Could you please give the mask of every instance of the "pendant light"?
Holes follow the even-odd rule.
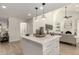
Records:
[[[65,6],[65,17],[63,18],[67,19],[65,21],[64,28],[66,28],[71,29],[72,27],[72,19],[71,21],[72,16],[68,16],[67,13],[68,15],[67,10],[67,6]]]
[[[45,17],[44,9],[45,3],[42,3],[43,10],[42,19],[42,20],[46,20],[46,15]]]
[[[72,17],[73,16],[67,16],[67,6],[65,6],[65,17],[64,18],[68,19]]]
[[[36,12],[35,19],[36,23],[38,21],[37,16],[38,16],[37,13],[38,7],[35,7]]]

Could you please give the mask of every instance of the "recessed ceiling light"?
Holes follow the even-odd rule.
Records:
[[[8,8],[6,6],[3,5],[0,7],[4,8]]]
[[[43,7],[40,7],[41,10],[43,10]]]
[[[29,13],[28,16],[31,16],[31,13]]]

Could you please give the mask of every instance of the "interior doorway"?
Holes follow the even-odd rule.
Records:
[[[27,23],[23,22],[21,23],[20,24],[20,33],[21,35],[25,35],[27,32]]]
[[[9,34],[8,30],[9,26],[9,22],[8,18],[0,17],[0,42],[9,42]]]

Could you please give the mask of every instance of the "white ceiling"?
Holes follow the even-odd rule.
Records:
[[[11,16],[20,18],[24,19],[28,19],[34,17],[35,15],[35,9],[33,8],[37,7],[41,7],[42,6],[41,3],[0,3],[0,13],[0,17],[6,17],[4,18],[8,17],[12,17]],[[45,12],[48,12],[59,8],[64,6],[66,4],[64,3],[46,3],[45,8]],[[38,11],[38,15],[42,14],[42,10],[39,9]],[[5,9],[2,8],[1,5],[4,5],[8,7]],[[28,12],[29,13],[33,14],[30,16],[28,16]]]

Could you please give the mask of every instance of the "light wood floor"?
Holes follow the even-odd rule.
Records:
[[[18,40],[18,42],[6,43],[0,43],[0,55],[19,55],[23,54],[22,51],[21,47],[20,46],[20,42]]]
[[[60,47],[60,54],[63,55],[79,55],[79,46],[76,47],[71,45],[63,44],[61,42]]]
[[[23,55],[23,53],[20,45],[20,41],[16,42],[8,43],[0,43],[0,55]],[[61,42],[60,47],[60,55],[79,55],[79,47],[71,46],[72,45],[62,44]]]

